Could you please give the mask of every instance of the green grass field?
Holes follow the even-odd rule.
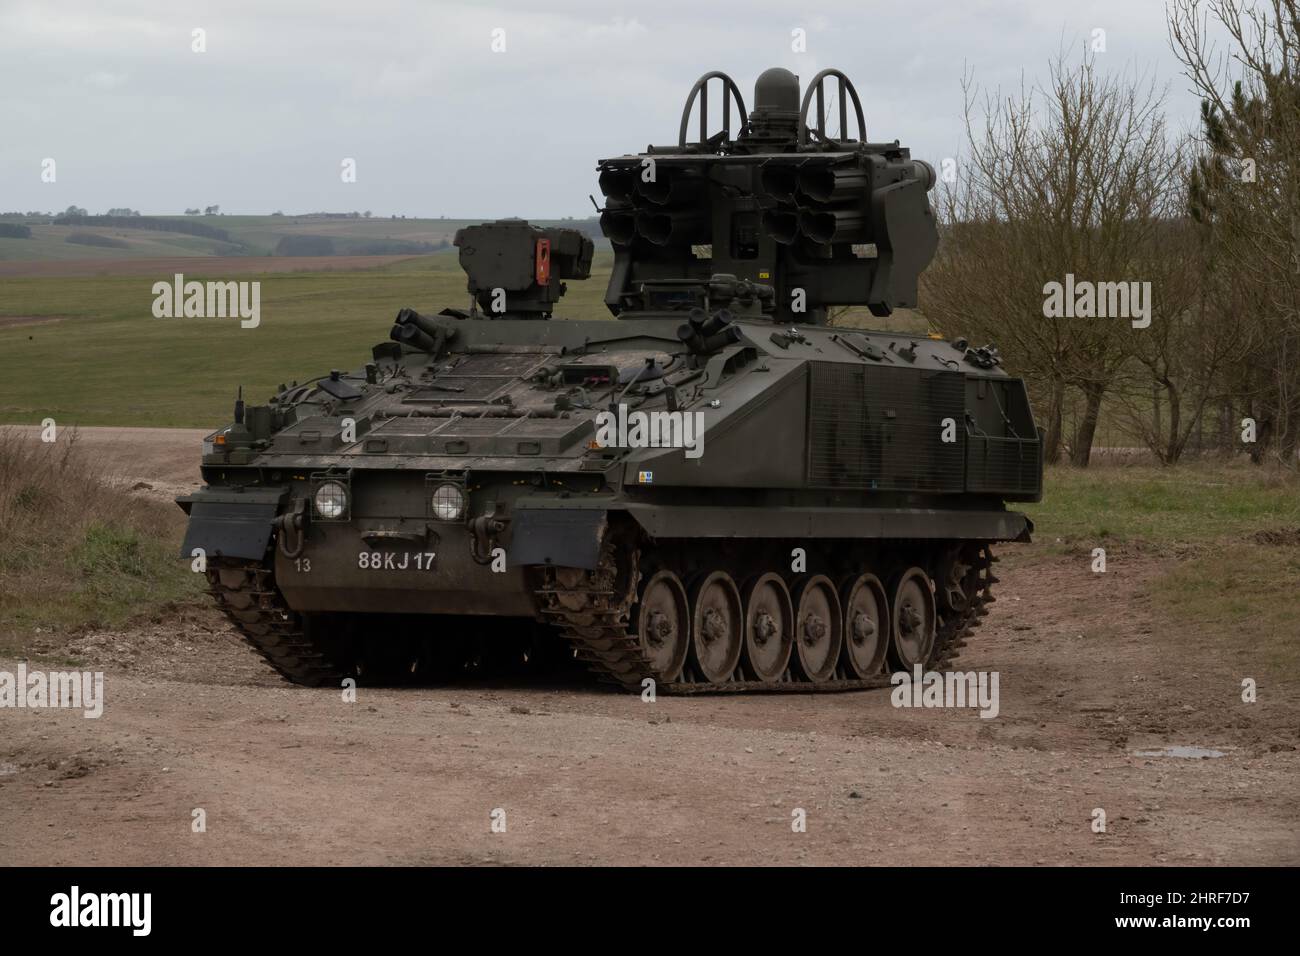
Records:
[[[0,377],[0,422],[33,424],[49,416],[66,425],[215,426],[226,421],[238,385],[253,402],[266,400],[280,382],[314,377],[334,368],[355,368],[368,358],[371,345],[386,339],[394,316],[402,306],[433,312],[447,305],[466,306],[465,280],[454,255],[442,254],[397,263],[378,270],[309,274],[239,275],[236,279],[261,281],[261,326],[242,329],[237,319],[160,319],[152,317],[152,283],[171,276],[101,276],[81,278],[9,278],[0,283],[0,355],[4,355],[6,374]],[[571,282],[565,314],[586,319],[604,314],[602,281]],[[57,317],[57,321],[7,324],[4,317]],[[186,279],[228,278],[205,273],[198,259]]]
[[[152,317],[153,283],[172,275],[7,278],[0,282],[0,352],[7,370],[0,378],[0,423],[35,424],[50,416],[63,425],[216,426],[227,422],[238,385],[252,402],[265,401],[279,383],[316,377],[334,368],[356,369],[369,357],[371,345],[386,340],[394,315],[404,306],[431,313],[447,306],[468,306],[466,280],[453,253],[440,253],[360,271],[225,276],[205,272],[202,258],[185,272],[186,280],[233,279],[261,281],[261,324],[256,329],[242,329],[237,319],[160,319]],[[572,320],[610,318],[603,301],[612,256],[601,251],[587,280],[571,281],[559,313]],[[895,319],[893,325],[924,332],[924,321],[913,314]]]
[[[1078,546],[1105,547],[1109,543],[1158,546],[1203,545],[1233,536],[1242,541],[1256,532],[1282,528],[1300,528],[1300,484],[1295,475],[1282,469],[1253,467],[1243,460],[1232,463],[1187,463],[1186,467],[1164,468],[1152,465],[1113,463],[1098,459],[1088,470],[1059,465],[1047,468],[1044,479],[1045,494],[1042,503],[1020,506],[1035,522],[1038,538],[1072,551]]]

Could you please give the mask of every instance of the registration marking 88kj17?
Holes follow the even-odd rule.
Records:
[[[408,551],[396,552],[360,551],[358,565],[361,569],[382,570],[432,570],[435,557],[435,552],[412,552]]]

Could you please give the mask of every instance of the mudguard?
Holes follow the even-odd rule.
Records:
[[[530,509],[524,508],[515,510],[511,520],[512,535],[508,558],[511,565],[550,565],[591,570],[598,566],[601,543],[607,520],[604,510],[580,510]]]
[[[260,560],[264,557],[273,532],[273,522],[287,492],[287,488],[228,489],[213,489],[205,487],[191,495],[179,497],[176,502],[189,514],[190,519],[180,554],[181,558],[191,558],[194,549],[201,548],[209,558],[233,558]]]

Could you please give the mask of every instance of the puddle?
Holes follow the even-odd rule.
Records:
[[[1144,750],[1134,751],[1132,755],[1146,757],[1164,757],[1190,759],[1200,759],[1219,758],[1228,755],[1223,751],[1193,746],[1172,746],[1154,750]]]

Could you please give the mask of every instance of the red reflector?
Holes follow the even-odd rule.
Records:
[[[537,239],[535,254],[535,279],[540,286],[549,284],[550,262],[550,239]]]

